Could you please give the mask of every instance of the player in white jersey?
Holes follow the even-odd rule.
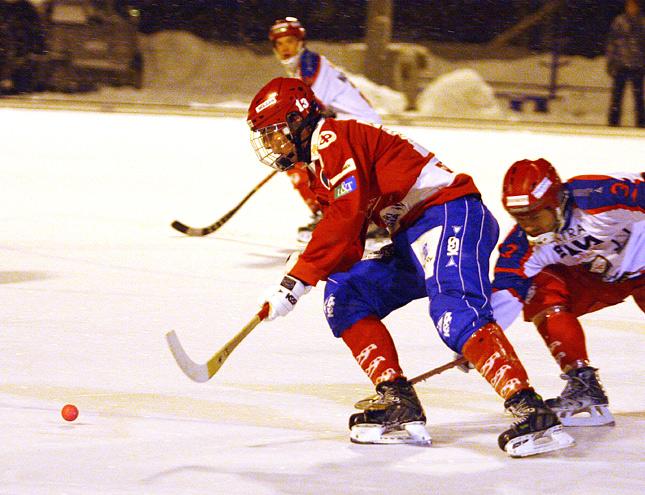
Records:
[[[561,369],[567,384],[561,396],[545,401],[559,416],[565,426],[597,426],[614,424],[614,419],[608,407],[608,399],[598,377],[597,369],[591,366],[586,347],[584,331],[577,317],[621,302],[631,295],[645,313],[645,173],[616,173],[573,177],[563,184],[553,166],[544,159],[530,160],[524,159],[513,164],[504,177],[502,199],[504,208],[518,222],[500,246],[493,285],[492,303],[497,321],[504,328],[510,325],[523,309],[525,321],[532,321]]]
[[[269,32],[269,38],[276,56],[285,69],[289,77],[300,79],[310,86],[323,108],[323,114],[341,120],[351,119],[378,124],[383,121],[380,116],[344,73],[336,67],[324,56],[309,50],[305,45],[306,30],[294,16],[275,21]],[[287,172],[294,187],[299,193],[313,214],[312,223],[299,229],[298,239],[303,242],[308,242],[314,227],[321,217],[321,206],[309,187],[307,173],[301,167],[295,167]],[[387,238],[387,231],[373,227],[368,233],[368,240]]]

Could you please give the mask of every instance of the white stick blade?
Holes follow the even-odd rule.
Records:
[[[190,359],[184,350],[179,341],[175,331],[171,331],[166,334],[166,339],[172,354],[177,364],[187,377],[196,382],[201,383],[208,381],[211,377],[207,365],[203,365],[196,363]]]

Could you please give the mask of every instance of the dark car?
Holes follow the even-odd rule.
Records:
[[[34,4],[26,0],[0,0],[0,93],[13,93],[28,92],[38,88],[41,82],[34,74],[38,74],[39,61],[43,59],[46,53],[45,36],[41,17]]]
[[[42,0],[35,4],[26,0],[0,0],[0,92],[12,94],[43,90],[71,92],[93,89],[102,85],[142,87],[144,61],[140,47],[137,27],[139,15],[135,9],[127,7],[117,11],[113,0]]]
[[[113,0],[50,0],[46,6],[44,16],[45,35],[48,54],[48,78],[53,89],[67,91],[89,85],[109,84],[116,86],[130,86],[141,89],[143,82],[143,58],[139,45],[137,26],[138,12],[133,9],[128,9],[124,12],[118,12],[115,8]]]

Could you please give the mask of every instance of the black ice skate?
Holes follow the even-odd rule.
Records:
[[[425,426],[425,414],[414,389],[410,383],[404,378],[399,378],[393,381],[387,381],[379,383],[376,388],[377,395],[357,403],[356,407],[365,411],[351,415],[349,422],[350,432],[350,440],[355,443],[372,444],[404,443],[431,444],[431,438]]]
[[[596,368],[585,366],[560,375],[562,379],[567,380],[567,384],[559,397],[544,402],[556,413],[564,426],[615,426],[615,420],[608,407],[608,398],[598,377]]]
[[[312,214],[312,220],[308,225],[302,226],[298,228],[297,239],[299,242],[308,243],[312,237],[312,233],[314,229],[317,224],[322,218],[322,214],[319,212]]]
[[[548,408],[539,395],[533,389],[525,389],[516,393],[505,402],[504,406],[516,419],[511,428],[501,434],[498,439],[499,447],[513,457],[523,457],[565,448],[571,446],[574,442],[573,438],[562,430],[562,425],[556,414]]]

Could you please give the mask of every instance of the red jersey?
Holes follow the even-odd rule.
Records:
[[[397,132],[376,125],[350,120],[322,119],[312,135],[312,161],[309,166],[310,184],[323,207],[323,218],[317,225],[305,250],[289,273],[312,286],[335,272],[344,271],[361,259],[364,250],[365,234],[369,219],[387,228],[391,235],[407,227],[428,208],[470,194],[480,194],[472,178],[464,174],[456,174],[443,165],[431,152]]]

